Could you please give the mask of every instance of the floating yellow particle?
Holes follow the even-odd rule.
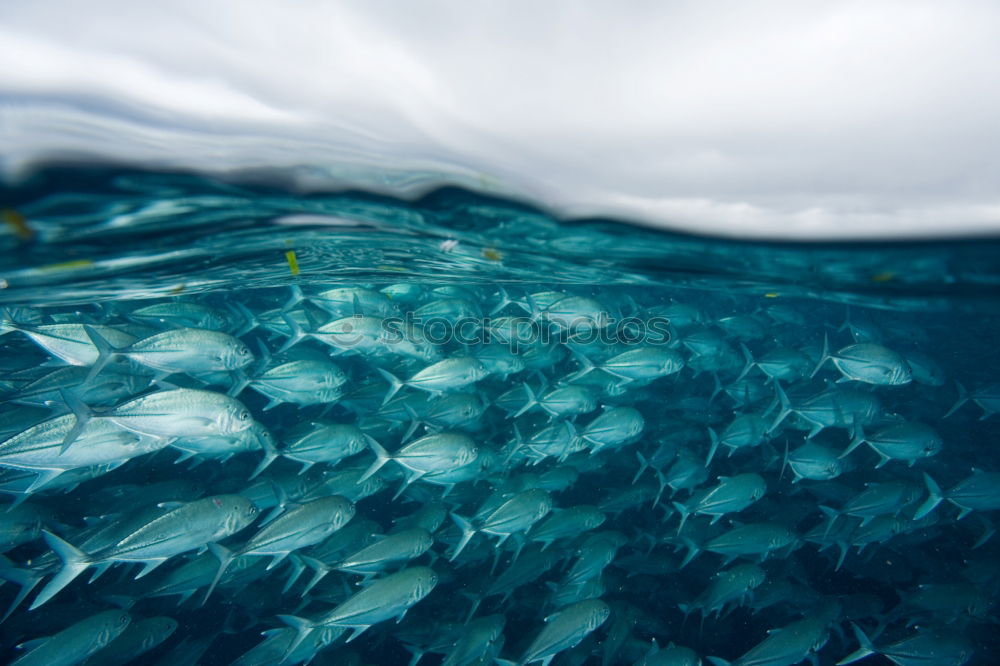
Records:
[[[293,250],[289,250],[285,252],[285,256],[290,269],[291,274],[294,276],[298,275],[300,271],[299,268],[295,251]]]
[[[34,230],[30,227],[25,217],[20,213],[13,209],[5,208],[2,212],[2,219],[12,230],[15,236],[19,239],[24,241],[31,240],[35,234]]]
[[[70,270],[92,266],[94,262],[88,259],[78,259],[69,261],[46,265],[39,267],[39,271],[53,272],[57,271]]]
[[[763,295],[767,298],[775,298],[779,297],[779,293],[777,292],[768,292]]]
[[[878,283],[883,283],[891,281],[895,278],[895,273],[887,271],[876,274],[871,277],[872,281]]]
[[[495,248],[483,248],[481,253],[483,257],[491,261],[500,262],[503,258],[503,254]]]

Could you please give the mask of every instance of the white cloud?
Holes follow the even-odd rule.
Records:
[[[166,3],[36,1],[0,5],[0,165],[11,175],[47,156],[74,153],[217,171],[249,167],[310,167],[310,185],[360,184],[408,195],[433,183],[450,182],[521,196],[562,214],[607,214],[710,233],[815,237],[968,233],[1000,230],[1000,85],[1000,4],[986,0],[948,3],[913,0],[847,2],[775,1],[573,2],[256,2],[176,0]]]

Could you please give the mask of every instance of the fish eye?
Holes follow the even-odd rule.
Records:
[[[247,421],[250,417],[249,413],[247,410],[243,410],[239,413],[238,417],[240,421]]]
[[[119,620],[119,624],[124,626],[128,623],[129,619],[130,618],[126,615],[122,615]]]

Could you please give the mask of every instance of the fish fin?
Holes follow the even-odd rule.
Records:
[[[18,569],[8,564],[0,566],[0,578],[21,586],[19,591],[4,614],[0,619],[0,623],[6,621],[14,611],[18,608],[21,603],[43,578],[41,574],[33,570]]]
[[[652,503],[652,508],[655,508],[660,502],[660,500],[664,491],[667,486],[667,481],[665,475],[659,470],[655,470],[658,483],[658,491]]]
[[[734,381],[737,382],[743,379],[748,374],[755,364],[755,361],[750,351],[746,345],[742,341],[739,345],[743,354],[745,362],[744,368]]]
[[[254,330],[259,326],[259,322],[256,317],[246,306],[239,302],[227,303],[228,309],[237,316],[242,318],[243,320],[239,327],[232,330],[231,334],[235,337],[239,338]]]
[[[282,614],[277,616],[279,620],[296,630],[296,636],[286,649],[282,662],[316,629],[316,625],[309,619],[291,615],[286,615]]]
[[[358,637],[368,629],[369,629],[371,625],[364,625],[360,626],[352,627],[352,632],[345,641],[345,643],[349,643]]]
[[[403,387],[404,383],[391,373],[381,368],[375,368],[390,385],[382,402],[383,406]]]
[[[640,466],[638,471],[631,482],[633,486],[641,476],[645,470],[649,468],[649,462],[643,455],[640,451],[636,451],[636,455],[640,463]]]
[[[94,414],[88,406],[74,394],[60,387],[59,392],[64,402],[71,410],[75,418],[74,424],[65,436],[61,444],[60,454],[64,453],[77,438]]]
[[[264,452],[263,457],[249,478],[251,481],[259,475],[275,460],[280,457],[280,453],[270,444],[266,444],[264,438],[257,437]],[[313,463],[307,463],[305,467],[300,472],[300,474],[306,471]]]
[[[35,469],[36,475],[32,482],[23,492],[23,496],[26,498],[28,494],[38,491],[42,489],[66,471],[66,470],[58,468],[46,468],[44,469]]]
[[[775,382],[774,386],[781,408],[767,431],[768,433],[773,432],[792,411],[791,405],[787,395],[779,383]]]
[[[288,578],[282,590],[282,594],[286,594],[297,581],[306,567],[300,556],[296,553],[291,553],[288,558],[290,565],[290,569]]]
[[[722,393],[724,389],[720,379],[718,373],[713,373],[713,390],[708,400],[709,404],[712,404],[717,396]]]
[[[403,403],[403,407],[411,419],[410,424],[406,432],[403,436],[401,442],[408,442],[420,425],[422,424],[426,426],[427,424],[423,423],[416,411],[411,405]]]
[[[266,567],[265,571],[269,571],[278,566],[281,562],[285,560],[289,554],[289,551],[274,554],[270,563]]]
[[[512,418],[517,418],[535,406],[539,404],[535,394],[526,381],[522,383],[524,389],[527,394],[528,398],[524,406],[520,410],[513,414]]]
[[[297,284],[290,285],[290,296],[288,301],[282,306],[281,311],[282,314],[287,313],[301,303],[308,300],[302,291],[301,286]]]
[[[92,563],[88,555],[49,531],[43,529],[43,535],[46,542],[63,562],[63,566],[57,574],[48,582],[35,599],[28,610],[32,610],[45,603],[75,579],[78,575],[91,566]]]
[[[694,559],[702,550],[699,545],[689,538],[685,537],[679,537],[684,546],[688,547],[688,551],[678,568],[678,570],[682,569]]]
[[[159,558],[142,561],[143,567],[135,577],[135,579],[143,578],[168,560],[170,558]]]
[[[571,353],[576,361],[581,365],[581,369],[576,373],[569,377],[570,382],[581,378],[596,369],[596,366],[592,363],[590,359],[571,346],[565,346]]]
[[[996,528],[990,520],[984,516],[980,516],[980,520],[983,525],[984,530],[982,535],[978,538],[972,547],[972,549],[976,549],[982,546],[993,537],[996,532]]]
[[[315,570],[315,573],[312,578],[307,584],[302,593],[303,597],[328,574],[334,568],[315,558],[303,555],[298,555],[299,559],[307,566]]]
[[[396,500],[410,485],[420,479],[426,472],[421,471],[419,472],[415,471],[408,475],[407,475],[395,494],[393,495],[392,500]]]
[[[714,429],[710,427],[707,428],[711,444],[705,462],[705,466],[707,469],[714,457],[718,449],[720,441]]]
[[[373,438],[368,443],[369,446],[376,455],[376,459],[358,480],[358,483],[362,483],[379,471],[386,463],[392,460],[392,456]]]
[[[814,377],[825,363],[830,359],[829,348],[828,334],[824,331],[824,339],[821,357],[817,364],[810,375],[810,378]]]
[[[236,397],[251,384],[251,380],[247,375],[245,371],[242,368],[234,372],[234,382],[226,394],[231,397]]]
[[[292,347],[296,345],[306,338],[308,334],[301,327],[297,320],[290,316],[287,312],[283,311],[281,315],[282,319],[289,327],[291,334],[279,349],[279,353],[283,353]]]
[[[942,418],[946,418],[950,416],[968,401],[968,395],[966,389],[960,382],[956,381],[955,383],[958,391],[958,398],[954,404]]]
[[[789,439],[786,435],[785,440],[784,453],[782,465],[781,470],[779,476],[779,480],[783,479],[783,477],[788,465],[789,455]],[[793,483],[798,481],[797,474],[795,479],[793,479]]]
[[[725,659],[720,657],[710,656],[706,656],[706,660],[710,661],[713,666],[731,666],[731,662]]]
[[[17,650],[32,651],[40,647],[51,639],[53,636],[46,636],[25,641],[16,645]]]
[[[502,286],[498,286],[499,303],[489,312],[491,317],[495,315],[514,302],[510,297],[506,290]]]
[[[819,505],[818,507],[828,518],[827,526],[824,532],[824,538],[829,534],[837,518],[841,515],[840,512],[830,507],[823,505]]]
[[[94,327],[89,324],[83,324],[84,331],[98,350],[98,357],[84,381],[87,383],[91,382],[107,365],[111,360],[121,352],[121,349],[115,347],[98,331]]]
[[[450,515],[452,519],[462,531],[462,536],[450,558],[449,561],[454,561],[459,555],[477,531],[470,521],[453,512]]]
[[[857,447],[866,442],[865,435],[861,424],[855,421],[854,428],[855,432],[854,437],[848,446],[838,457],[839,459],[843,459],[856,449]]]
[[[941,488],[930,475],[925,472],[923,477],[928,493],[928,498],[916,509],[913,519],[918,520],[927,515],[937,507],[944,498]]]
[[[680,515],[680,521],[677,532],[679,535],[682,531],[687,519],[691,513],[687,506],[680,502],[672,502],[674,507]]]
[[[870,655],[878,653],[877,651],[865,633],[852,621],[851,625],[860,646],[857,650],[846,657],[837,662],[837,666],[840,666],[858,661]]]
[[[207,547],[210,552],[218,559],[220,563],[217,571],[202,600],[201,605],[205,604],[218,583],[235,556],[233,552],[221,545],[216,543],[210,543]]]

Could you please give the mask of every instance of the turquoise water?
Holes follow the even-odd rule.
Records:
[[[60,568],[42,529],[78,545],[96,525],[119,525],[145,494],[167,502],[242,492],[266,515],[284,494],[293,506],[321,497],[336,473],[368,469],[380,446],[395,456],[417,437],[452,431],[473,442],[483,468],[451,485],[418,476],[394,498],[409,468],[395,462],[373,472],[379,487],[335,486],[352,500],[369,540],[420,509],[441,510],[425,523],[433,544],[409,563],[434,569],[439,582],[401,621],[381,619],[352,643],[334,636],[311,653],[238,663],[407,663],[413,653],[439,664],[453,652],[469,617],[503,616],[505,629],[482,649],[483,660],[528,658],[545,619],[572,601],[602,598],[611,615],[557,654],[557,664],[679,663],[648,655],[653,640],[733,661],[765,639],[769,630],[807,621],[816,643],[764,664],[837,663],[859,648],[852,621],[901,664],[995,664],[1000,551],[993,527],[1000,501],[989,487],[974,501],[955,493],[975,472],[1000,473],[995,443],[999,405],[1000,241],[991,238],[916,243],[814,244],[755,242],[674,234],[609,220],[558,220],[528,205],[446,188],[408,202],[361,192],[291,192],[261,176],[228,183],[182,173],[65,168],[46,170],[4,191],[0,302],[4,309],[2,438],[7,441],[61,413],[116,424],[127,401],[178,389],[231,393],[275,442],[241,441],[234,455],[184,447],[188,432],[151,434],[157,449],[112,469],[77,468],[77,483],[26,490],[23,469],[0,449],[0,484],[11,505],[34,507],[5,545],[0,606],[13,605],[0,630],[3,648],[63,630],[95,613],[124,606],[133,621],[170,616],[178,627],[135,663],[233,663],[291,614],[316,619],[359,589],[354,572],[331,572],[309,597],[302,590],[312,568],[291,556],[277,568],[231,577],[200,607],[205,580],[182,605],[149,589],[196,558],[197,547],[173,554],[146,580],[117,565],[92,583],[87,572],[32,611],[27,608]],[[605,522],[559,536],[543,551],[529,528],[497,543],[498,532],[482,532],[461,548],[461,517],[486,530],[489,503],[542,487],[556,510],[597,505]],[[138,344],[164,332],[210,327],[245,345],[254,363],[223,369],[157,363]],[[732,566],[759,565],[767,579],[715,608],[702,593],[731,565],[714,538],[762,522],[779,525],[794,542],[734,555]],[[377,441],[338,460],[322,460],[305,472],[290,450],[304,426],[326,420],[355,426]],[[324,324],[363,317],[412,324],[429,336],[444,319],[444,335],[416,352],[387,340],[331,339]],[[565,582],[590,533],[601,529],[621,536],[616,553],[585,590]],[[325,363],[336,386],[269,394],[264,373],[284,362]],[[721,479],[758,474],[767,491],[739,509],[715,514],[696,505]],[[448,376],[439,387],[418,386],[417,373],[442,359],[498,360],[504,348],[512,365],[469,380]],[[522,558],[542,559],[556,557],[504,600],[482,588]],[[37,334],[58,323],[85,324],[87,358],[53,352]],[[847,510],[865,490],[889,484],[911,494],[883,511]],[[642,346],[678,364],[640,377],[614,360]],[[577,387],[594,402],[570,413],[531,402],[560,387]],[[550,337],[511,342],[498,334],[506,316]],[[801,479],[809,443],[826,447],[828,468]],[[201,319],[139,313],[156,304],[198,306]],[[873,354],[906,376],[893,382],[872,375]],[[237,551],[260,525],[216,540]],[[686,486],[676,462],[689,461],[701,476]],[[211,343],[186,337],[181,351],[194,354]],[[917,423],[933,431],[907,430],[894,441],[895,427]],[[130,337],[109,343],[97,325]],[[459,321],[472,322],[471,339],[458,338]],[[264,453],[264,484],[252,486]],[[751,416],[750,435],[733,426]],[[103,374],[129,378],[95,385]],[[319,557],[313,542],[299,552]],[[819,418],[808,410],[832,403]]]
[[[4,228],[1,301],[8,304],[71,303],[205,293],[234,287],[273,287],[293,283],[436,281],[486,284],[548,282],[566,284],[657,286],[714,290],[777,298],[797,298],[923,312],[996,312],[1000,243],[992,239],[914,243],[815,244],[755,243],[666,233],[605,220],[558,221],[528,206],[451,189],[437,190],[416,201],[406,202],[358,192],[334,194],[297,194],[273,187],[230,184],[185,174],[75,169],[45,171],[4,193],[5,206],[27,219],[27,241],[9,224]],[[295,250],[300,274],[293,277],[284,254]]]

